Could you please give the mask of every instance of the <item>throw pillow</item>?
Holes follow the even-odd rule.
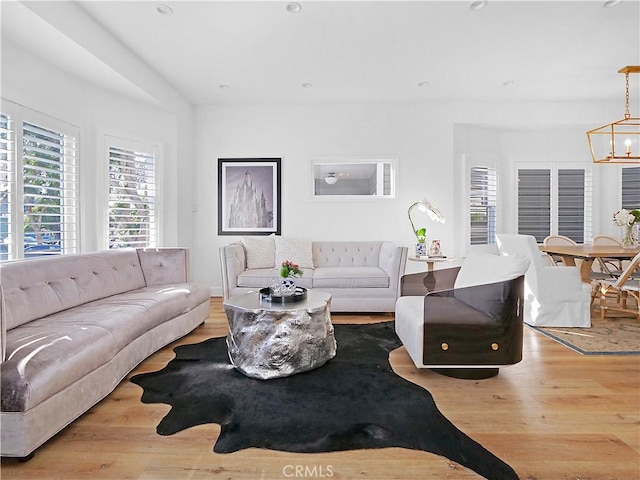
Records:
[[[487,253],[477,253],[469,256],[465,259],[455,280],[454,288],[461,288],[476,285],[493,283],[501,281],[513,279],[525,274],[529,265],[529,260],[525,257],[521,255],[504,256]]]
[[[275,268],[275,248],[274,235],[270,235],[265,237],[243,237],[242,242],[246,250],[247,269]]]
[[[280,236],[275,236],[275,263],[279,266],[283,261],[288,260],[297,264],[301,268],[314,268],[312,254],[312,241],[304,239],[285,238]]]

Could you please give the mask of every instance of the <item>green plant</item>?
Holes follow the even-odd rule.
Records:
[[[425,243],[426,241],[426,228],[420,228],[416,230],[415,229],[415,233],[418,243]]]
[[[300,266],[290,261],[286,260],[282,262],[280,270],[280,276],[283,278],[302,276],[303,272],[299,267]]]

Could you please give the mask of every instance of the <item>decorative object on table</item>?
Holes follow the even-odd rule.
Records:
[[[435,239],[437,240],[432,240],[432,241],[429,248],[429,256],[432,257],[441,257],[442,255],[440,240]]]
[[[426,234],[426,228],[421,228],[414,231],[417,239],[416,248],[416,256],[423,256],[427,255]]]
[[[275,295],[273,287],[267,287],[260,289],[259,293],[260,295],[260,300],[272,303],[279,304],[297,303],[303,301],[307,298],[307,289],[303,287],[296,286],[293,294],[289,295]]]
[[[279,279],[271,287],[273,296],[289,296],[294,294],[296,290],[295,277],[302,276],[303,273],[298,264],[292,262],[288,260],[283,261],[279,270]]]
[[[622,247],[631,249],[638,247],[639,243],[638,235],[634,228],[635,224],[640,224],[640,210],[628,210],[623,208],[613,214],[613,221],[619,226],[623,228],[622,243]]]
[[[420,211],[428,214],[433,221],[437,221],[441,223],[445,223],[445,218],[440,211],[429,202],[428,200],[416,202],[410,206],[407,213],[409,218],[413,233],[416,237],[416,257],[427,256],[426,233],[426,228],[423,227],[416,229],[411,216],[412,211],[416,208]]]
[[[640,66],[625,66],[617,72],[624,73],[626,77],[626,107],[623,119],[592,130],[587,132],[588,141],[594,163],[607,163],[640,164],[640,117],[631,117],[629,109],[629,73],[640,73]]]
[[[242,158],[236,159],[218,158],[218,235],[268,235],[274,233],[279,236],[281,229],[281,177],[281,158]]]
[[[425,389],[399,376],[390,366],[388,353],[402,345],[394,332],[394,322],[390,321],[363,325],[339,324],[334,326],[337,345],[337,355],[321,367],[301,374],[263,381],[247,378],[231,366],[224,337],[213,338],[197,344],[177,346],[174,357],[161,371],[135,375],[131,381],[143,388],[142,403],[168,403],[172,407],[156,428],[158,435],[171,435],[196,425],[216,423],[221,425],[219,436],[213,449],[215,453],[228,453],[248,448],[261,448],[289,452],[310,453],[393,447],[399,447],[434,453],[476,472],[483,478],[500,479],[518,479],[511,467],[454,426],[438,409],[430,393]]]

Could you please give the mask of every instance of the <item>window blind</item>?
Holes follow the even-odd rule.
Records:
[[[155,154],[146,152],[137,151],[111,146],[109,152],[109,248],[135,247],[156,246],[157,239],[156,216],[156,161]]]
[[[23,153],[22,170],[23,200],[22,198],[24,231],[23,240],[25,257],[66,253],[74,253],[77,249],[78,237],[77,233],[78,215],[78,175],[76,161],[76,142],[74,138],[57,131],[31,123],[24,122],[22,132]]]
[[[10,240],[13,224],[12,218],[11,199],[15,186],[13,158],[14,144],[13,139],[12,122],[9,116],[5,114],[0,114],[0,261],[8,259],[11,247]]]
[[[566,236],[579,243],[584,243],[585,237],[591,238],[591,179],[589,173],[583,169],[559,169],[557,173],[558,175],[558,234]]]
[[[496,224],[497,188],[496,173],[496,169],[485,167],[472,167],[470,170],[470,190],[469,194],[470,208],[470,245],[495,244]]]
[[[545,237],[551,234],[551,171],[547,169],[518,169],[518,234],[533,235],[538,243],[542,243]]]
[[[557,169],[518,169],[518,232],[522,234],[533,235],[538,243],[542,243],[546,236],[553,234],[565,235],[578,243],[584,243],[585,239],[592,237],[592,170],[579,168],[575,169]]]
[[[621,173],[622,183],[622,191],[621,189],[622,196],[621,207],[629,210],[640,209],[640,167],[627,167],[622,169]]]

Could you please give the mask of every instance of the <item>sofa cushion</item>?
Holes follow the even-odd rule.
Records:
[[[124,249],[92,253],[31,259],[4,263],[2,269],[3,295],[6,309],[12,313],[7,318],[7,330],[36,319],[101,298],[146,286],[136,249]]]
[[[389,287],[389,276],[381,269],[377,267],[351,267],[347,268],[341,267],[319,267],[314,270],[313,283],[314,288],[330,287],[335,288],[351,288],[374,287],[385,288]]]
[[[312,270],[314,267],[312,252],[312,243],[310,240],[304,239],[289,238],[280,236],[275,236],[275,264],[278,268],[283,261],[288,260],[298,265],[303,269],[307,268]]]
[[[1,364],[0,388],[2,411],[27,411],[108,362],[127,345],[147,332],[164,323],[191,310],[209,298],[210,290],[202,284],[175,284],[144,288],[94,301],[28,323],[7,332],[7,360]]]
[[[269,286],[276,281],[279,281],[279,270],[271,268],[273,269],[262,269],[246,270],[238,275],[238,287],[259,289]],[[295,277],[296,285],[307,288],[311,288],[314,274],[314,270],[310,269],[302,269],[303,273],[302,277]]]
[[[313,243],[313,262],[315,268],[322,267],[376,267],[381,266],[381,252],[384,242],[374,241],[317,241]]]
[[[529,260],[525,257],[520,255],[504,256],[496,255],[489,253],[477,253],[468,256],[464,261],[456,278],[454,285],[455,289],[476,285],[493,283],[513,279],[525,274],[529,265]]]
[[[265,237],[243,237],[241,241],[245,249],[246,257],[247,269],[267,269],[275,267],[275,244],[274,235],[270,235]]]

